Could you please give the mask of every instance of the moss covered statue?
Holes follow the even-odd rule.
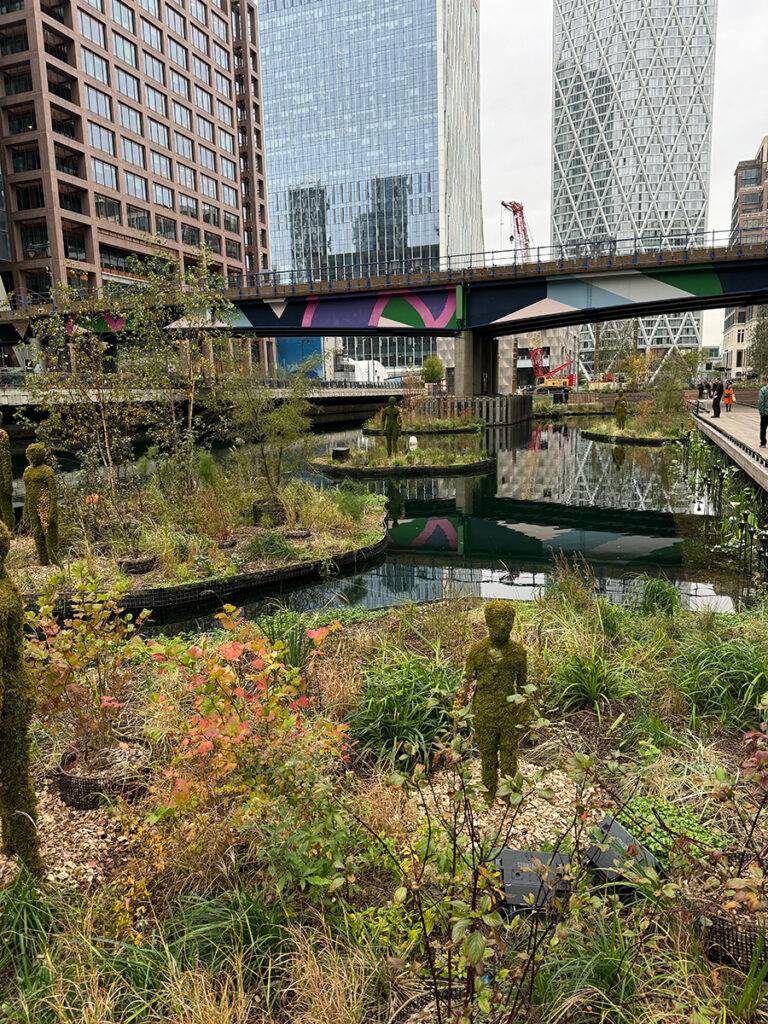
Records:
[[[24,472],[23,477],[26,493],[23,517],[29,524],[35,543],[40,564],[47,565],[58,563],[58,503],[57,488],[54,471],[45,461],[47,454],[45,446],[40,443],[33,443],[26,448],[26,456],[30,464]]]
[[[475,739],[481,757],[482,781],[487,791],[486,799],[489,804],[494,801],[498,786],[500,768],[502,777],[513,776],[517,770],[520,727],[529,719],[529,710],[523,689],[527,681],[527,657],[525,647],[509,638],[516,612],[510,602],[495,599],[485,606],[485,619],[489,633],[488,637],[471,645],[466,661],[464,680],[457,702],[457,707],[463,706],[471,697],[472,686],[476,686],[473,702],[473,727]],[[517,697],[517,701],[509,701],[508,697]]]
[[[400,411],[397,405],[394,397],[390,397],[388,405],[384,409],[382,415],[383,429],[383,433],[386,439],[388,457],[397,451],[397,442],[401,434],[401,426]]]
[[[30,745],[29,726],[36,704],[33,677],[25,665],[23,651],[23,605],[19,591],[5,570],[5,561],[10,547],[11,535],[4,523],[0,523],[0,819],[2,834],[2,851],[6,856],[19,858],[33,875],[41,876],[44,872],[44,865],[40,855],[36,824],[36,799],[30,776]]]
[[[614,405],[614,416],[618,429],[623,430],[626,424],[628,409],[627,399],[623,389],[619,389]]]
[[[8,528],[12,535],[15,525],[12,497],[13,493],[13,478],[9,435],[4,429],[0,429],[0,519]],[[0,412],[0,425],[2,422],[2,412]]]

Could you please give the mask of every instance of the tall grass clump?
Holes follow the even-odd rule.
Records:
[[[436,658],[427,659],[393,647],[385,649],[378,663],[371,665],[366,673],[360,703],[349,718],[349,736],[357,743],[359,751],[366,754],[380,766],[392,768],[396,766],[409,771],[418,763],[428,764],[434,744],[449,733],[451,722],[451,709],[461,681],[461,670]]]
[[[680,609],[680,595],[674,584],[662,577],[654,577],[646,574],[637,579],[638,589],[634,602],[634,608],[644,615],[660,614],[672,616]]]
[[[739,639],[723,639],[715,634],[694,634],[681,640],[677,654],[671,666],[681,691],[691,703],[694,716],[714,717],[728,730],[739,730],[754,727],[759,724],[760,716],[757,706],[762,694],[768,691],[768,642],[754,643]]]
[[[632,688],[624,667],[617,667],[595,649],[586,653],[573,653],[565,656],[559,661],[549,679],[552,699],[565,711],[588,709],[599,713],[603,704],[611,700],[620,699],[630,695]]]
[[[285,663],[289,666],[301,670],[305,668],[314,644],[308,633],[308,624],[304,615],[278,606],[273,613],[262,615],[255,620],[258,628],[269,641],[273,650],[279,645],[283,646]]]

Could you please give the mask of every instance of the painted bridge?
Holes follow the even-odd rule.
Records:
[[[483,371],[492,382],[496,364],[494,339],[550,328],[768,302],[768,239],[746,242],[725,233],[670,239],[619,239],[538,250],[522,259],[500,254],[445,258],[429,264],[419,261],[351,268],[348,277],[336,276],[325,281],[304,279],[278,272],[234,279],[227,293],[239,310],[234,329],[264,336],[345,336],[386,334],[456,336],[456,394],[478,394]]]

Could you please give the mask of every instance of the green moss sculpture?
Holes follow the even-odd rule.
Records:
[[[45,869],[40,853],[36,824],[37,804],[30,776],[30,744],[29,727],[36,705],[36,697],[33,678],[24,661],[23,646],[24,612],[20,593],[5,569],[5,561],[10,547],[11,535],[4,523],[0,523],[0,821],[2,836],[2,851],[6,856],[18,858],[34,876],[43,876]]]
[[[500,769],[503,777],[513,776],[517,771],[519,735],[522,727],[529,719],[530,713],[523,689],[527,681],[527,656],[525,647],[509,638],[515,619],[515,608],[507,601],[495,600],[486,604],[484,613],[489,636],[471,646],[466,660],[464,682],[457,701],[458,708],[467,702],[474,685],[473,712],[473,725],[475,740],[481,757],[482,781],[487,791],[486,800],[490,805],[496,798]],[[510,702],[508,697],[518,697],[522,699]]]
[[[626,396],[623,389],[619,389],[614,405],[614,415],[617,427],[622,430],[625,428],[628,411],[628,405]]]
[[[33,443],[26,448],[26,456],[30,464],[24,472],[23,477],[26,493],[23,517],[29,524],[35,543],[40,565],[58,564],[58,500],[56,480],[53,469],[46,463],[47,453],[45,446],[40,443]]]
[[[4,430],[0,428],[0,519],[8,528],[12,535],[15,527],[15,522],[12,497],[13,497],[13,477],[9,434]],[[0,424],[3,419],[1,410],[0,412]]]
[[[383,409],[382,416],[383,433],[386,439],[388,456],[392,456],[393,452],[397,452],[397,442],[401,434],[401,424],[400,411],[397,405],[394,397],[390,397],[388,405]]]

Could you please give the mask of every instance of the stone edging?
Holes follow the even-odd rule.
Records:
[[[480,433],[485,425],[479,424],[474,427],[463,427],[439,429],[410,430],[403,428],[400,436],[439,436]],[[366,436],[384,436],[382,430],[378,429],[362,427],[362,433]]]
[[[600,442],[624,445],[630,445],[650,447],[660,447],[667,443],[679,443],[679,439],[675,438],[628,437],[626,436],[602,434],[590,431],[582,430],[579,435],[584,438]]]
[[[497,465],[494,457],[476,462],[467,464],[440,466],[363,467],[354,467],[342,462],[329,464],[313,461],[311,464],[314,469],[330,477],[360,479],[420,477],[443,477],[463,475],[477,475],[489,472]]]
[[[331,569],[334,574],[358,567],[384,554],[387,544],[386,531],[383,537],[373,544],[325,559],[297,563],[272,570],[264,570],[227,577],[219,577],[182,584],[154,587],[143,590],[125,592],[119,602],[121,610],[135,614],[145,609],[154,612],[166,613],[172,609],[182,613],[173,617],[163,614],[164,622],[183,620],[185,609],[192,615],[203,608],[230,603],[236,594],[274,588],[286,583],[295,584],[322,578]],[[71,615],[70,593],[64,592],[59,594],[56,609],[58,615]],[[40,595],[23,595],[24,602],[28,607],[37,606]]]

